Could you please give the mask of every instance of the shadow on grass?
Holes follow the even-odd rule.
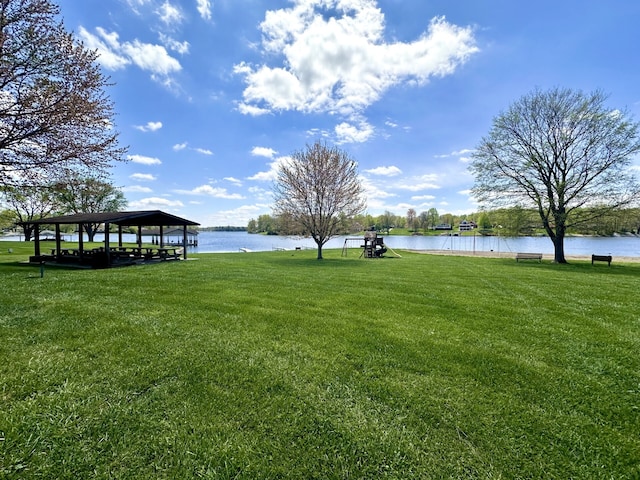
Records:
[[[275,256],[268,258],[268,261],[273,264],[287,265],[289,268],[293,265],[298,265],[301,267],[324,268],[364,268],[370,263],[394,261],[400,259],[393,257],[386,257],[371,259],[354,256],[347,257],[327,256],[319,261],[315,256],[311,257],[308,256],[304,257],[292,253],[286,256]]]
[[[640,277],[640,263],[614,263],[610,266],[603,264],[597,264],[592,265],[590,261],[582,260],[571,260],[567,263],[561,264],[548,261],[543,261],[542,263],[532,262],[523,262],[514,264],[510,261],[506,259],[500,259],[503,265],[521,269],[540,269],[553,271],[582,272],[586,274],[611,275],[619,275],[635,277]],[[486,259],[489,260],[497,260],[495,259]]]

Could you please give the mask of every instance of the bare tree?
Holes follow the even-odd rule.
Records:
[[[317,141],[303,150],[293,153],[289,159],[280,166],[273,190],[275,202],[274,209],[279,215],[285,215],[300,226],[302,230],[309,233],[317,245],[317,258],[322,259],[322,246],[337,233],[343,218],[351,218],[364,211],[363,188],[358,176],[357,163],[341,150]]]
[[[58,183],[55,187],[57,201],[64,212],[72,214],[85,213],[115,212],[120,210],[125,207],[127,203],[123,193],[117,188],[110,183],[93,177],[83,177],[77,176],[64,182]],[[93,241],[96,232],[100,225],[95,223],[88,223],[83,225],[89,241]]]
[[[72,170],[89,169],[95,175],[97,171],[105,171],[113,160],[122,160],[126,149],[118,146],[118,135],[113,126],[114,106],[103,90],[108,84],[97,63],[97,52],[88,50],[74,40],[72,35],[66,31],[62,22],[58,20],[59,8],[48,0],[0,0],[0,185],[29,181],[36,185],[44,178],[63,177]]]
[[[631,168],[631,158],[640,151],[637,123],[632,121],[628,113],[605,107],[606,95],[598,91],[588,94],[567,89],[553,89],[545,92],[537,90],[523,97],[494,119],[492,128],[487,137],[483,138],[473,157],[471,168],[476,180],[473,192],[480,201],[496,206],[530,206],[536,209],[547,233],[554,245],[554,262],[565,263],[564,239],[567,229],[579,222],[587,221],[584,215],[576,215],[576,210],[587,206],[592,214],[590,220],[633,202],[639,198],[640,185]]]

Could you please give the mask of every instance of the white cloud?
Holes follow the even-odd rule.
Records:
[[[463,149],[461,150],[452,152],[453,157],[454,156],[458,156],[467,155],[472,153],[476,150],[472,149]]]
[[[190,150],[194,151],[201,154],[209,156],[214,155],[214,152],[208,149],[202,148],[190,148]],[[184,150],[188,148],[188,142],[185,142],[173,145],[172,149],[175,151],[180,151]]]
[[[204,20],[210,20],[212,16],[212,8],[210,0],[197,0],[197,9],[199,13]]]
[[[399,42],[387,43],[384,38],[385,19],[375,0],[293,0],[293,7],[267,11],[264,20],[260,26],[263,36],[262,46],[270,58],[282,58],[281,65],[251,65],[244,63],[237,64],[233,70],[244,77],[246,84],[239,110],[244,113],[255,115],[273,111],[292,110],[308,113],[313,112],[337,113],[348,118],[360,114],[393,86],[407,83],[421,85],[426,83],[433,77],[451,74],[477,51],[472,28],[453,25],[441,17],[432,19],[425,33],[410,43]],[[362,141],[363,136],[352,136],[353,141]]]
[[[135,128],[143,132],[150,132],[156,131],[162,128],[163,125],[162,122],[149,122],[145,125],[138,125],[133,128]]]
[[[412,195],[411,200],[416,201],[428,201],[435,200],[436,197],[432,195],[421,195],[419,196],[413,196]]]
[[[197,152],[198,153],[209,156],[213,155],[213,153],[211,150],[202,148],[194,148],[193,150]]]
[[[139,13],[138,8],[143,6],[151,2],[151,0],[126,0],[130,7],[134,12]]]
[[[337,144],[348,143],[361,143],[365,142],[373,135],[374,131],[373,127],[365,121],[360,121],[358,125],[354,125],[346,122],[341,123],[335,127],[335,131],[337,138]]]
[[[215,188],[209,185],[203,185],[190,190],[175,190],[175,194],[176,193],[187,195],[201,195],[210,196],[216,198],[229,199],[236,200],[245,198],[239,194],[233,194],[229,193],[226,189],[222,188]]]
[[[135,180],[144,181],[154,181],[157,179],[154,175],[150,174],[135,173],[131,175],[130,174],[130,178]]]
[[[203,224],[209,226],[214,225],[218,226],[223,225],[246,226],[251,218],[256,218],[259,214],[270,212],[270,206],[268,205],[254,204],[256,205],[244,205],[234,209],[218,211],[214,214],[208,216]]]
[[[240,186],[242,185],[242,181],[233,177],[224,177],[223,181],[224,180],[234,184],[238,186]]]
[[[268,171],[259,172],[256,174],[248,178],[249,180],[260,181],[272,181],[276,179],[279,168],[282,163],[290,162],[291,157],[287,156],[283,156],[278,158],[274,161],[268,164],[270,168]]]
[[[452,153],[436,155],[435,154],[434,158],[443,158],[456,157],[465,156],[470,154],[474,152],[476,150],[470,149],[461,149],[461,150],[450,152]]]
[[[383,199],[398,196],[383,189],[378,185],[375,184],[370,180],[364,177],[360,178],[365,194],[368,211],[384,210],[385,205]]]
[[[169,55],[163,46],[143,43],[136,39],[132,42],[127,42],[122,45],[121,49],[137,66],[143,70],[164,76],[180,71],[182,68],[179,61]]]
[[[80,26],[79,33],[80,38],[89,48],[97,50],[99,54],[98,61],[106,68],[112,70],[120,69],[130,64],[134,64],[144,71],[151,72],[153,79],[163,84],[168,85],[172,83],[170,76],[175,73],[179,72],[182,68],[178,60],[170,56],[164,46],[140,42],[137,38],[131,42],[120,43],[117,32],[108,32],[100,27],[96,28],[97,36]]]
[[[260,201],[269,202],[273,201],[273,195],[272,197],[273,192],[271,190],[255,186],[249,188],[247,192],[251,193],[254,198]]]
[[[178,53],[182,55],[189,53],[190,45],[188,41],[183,41],[181,42],[163,33],[160,33],[160,39],[165,46],[169,49]]]
[[[138,185],[131,185],[133,186],[129,186],[122,188],[122,191],[128,193],[151,193],[152,189],[151,188]]]
[[[248,105],[244,103],[240,103],[238,106],[238,110],[242,115],[259,116],[265,115],[271,113],[269,109],[256,107],[257,106]]]
[[[270,148],[264,147],[254,147],[250,153],[254,156],[259,156],[269,158],[273,158],[277,153],[276,151]]]
[[[99,55],[98,59],[99,63],[109,70],[118,70],[123,68],[132,63],[130,59],[118,53],[119,48],[118,35],[116,32],[108,33],[100,27],[97,27],[98,36],[92,34],[81,26],[78,33],[79,37],[88,49],[98,51]]]
[[[430,190],[443,188],[439,185],[440,176],[436,174],[427,174],[415,178],[405,179],[400,183],[393,185],[393,188],[400,190],[415,191]]]
[[[400,190],[419,191],[437,189],[441,189],[441,186],[435,183],[421,182],[416,182],[418,183],[408,184],[397,185],[394,187]]]
[[[387,167],[379,167],[372,169],[365,170],[365,172],[373,175],[388,176],[395,176],[401,174],[402,172],[398,167],[394,166]]]
[[[128,159],[134,163],[136,163],[146,165],[158,165],[162,163],[160,159],[153,157],[149,157],[135,154],[133,155],[128,155]]]
[[[184,205],[181,201],[175,200],[170,200],[166,198],[154,197],[150,197],[131,202],[128,204],[131,209],[138,210],[151,210],[174,209],[183,207]]]
[[[160,17],[161,21],[167,25],[175,25],[181,23],[183,20],[183,15],[179,8],[173,5],[167,0],[156,10],[156,14]]]
[[[249,180],[258,181],[272,181],[276,179],[277,177],[277,171],[273,169],[270,170],[256,173],[256,174],[249,177],[248,178]]]

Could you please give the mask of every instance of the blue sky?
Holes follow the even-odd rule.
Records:
[[[129,161],[113,168],[113,182],[124,190],[131,210],[159,209],[200,222],[204,226],[229,225],[246,226],[249,219],[271,212],[271,187],[276,168],[288,155],[319,139],[340,147],[356,160],[367,192],[367,213],[378,215],[387,210],[402,216],[412,207],[418,214],[435,206],[440,213],[471,213],[479,208],[468,195],[474,179],[466,172],[471,153],[490,128],[492,119],[511,103],[536,88],[566,87],[589,92],[598,88],[609,94],[610,107],[628,110],[636,120],[640,119],[640,67],[637,49],[640,44],[640,2],[629,0],[539,0],[535,2],[500,0],[58,0],[66,27],[89,47],[100,50],[100,63],[114,84],[106,91],[115,104],[117,126],[122,143],[129,146]]]

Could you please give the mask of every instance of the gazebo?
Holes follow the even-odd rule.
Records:
[[[199,225],[198,223],[157,210],[147,211],[85,213],[46,218],[27,222],[34,226],[34,239],[35,249],[34,256],[29,258],[31,262],[54,261],[60,263],[76,263],[80,265],[91,265],[95,267],[109,267],[115,264],[132,263],[138,260],[158,260],[178,259],[180,254],[185,259],[187,258],[188,228]],[[83,233],[83,225],[88,223],[104,224],[105,237],[104,247],[88,250],[84,248]],[[77,225],[79,233],[79,244],[77,249],[63,249],[61,245],[62,239],[60,225]],[[183,249],[166,248],[162,241],[164,227],[183,228]],[[50,254],[42,254],[40,242],[40,229],[41,225],[51,225],[55,227],[55,247]],[[142,248],[142,233],[143,227],[155,227],[159,229],[160,245],[156,248]],[[136,226],[138,230],[137,241],[137,248],[123,248],[123,227]],[[118,239],[117,246],[111,246],[109,233],[111,225],[118,225]]]

